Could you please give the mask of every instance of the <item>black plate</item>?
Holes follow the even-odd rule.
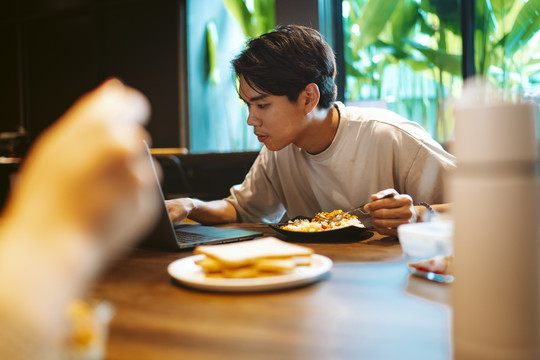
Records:
[[[367,231],[371,228],[351,226],[335,229],[313,232],[301,232],[282,229],[281,226],[288,224],[286,223],[277,223],[275,224],[268,224],[272,229],[282,234],[286,235],[288,239],[297,241],[316,242],[353,242],[365,240],[372,236],[372,233]],[[312,218],[302,217],[301,216],[294,219],[310,219]]]

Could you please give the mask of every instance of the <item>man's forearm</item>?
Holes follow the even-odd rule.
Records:
[[[206,201],[195,199],[191,199],[193,207],[189,212],[188,218],[195,221],[207,224],[231,223],[238,222],[236,210],[229,202],[224,200]]]

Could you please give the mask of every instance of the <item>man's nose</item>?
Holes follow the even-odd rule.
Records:
[[[248,114],[247,120],[247,124],[250,126],[258,126],[262,123],[261,122],[251,111]]]

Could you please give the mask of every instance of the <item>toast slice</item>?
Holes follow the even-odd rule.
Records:
[[[267,237],[265,238],[229,244],[197,246],[193,253],[202,254],[206,256],[196,262],[203,270],[207,276],[214,277],[239,278],[268,276],[284,274],[292,272],[297,266],[309,266],[311,259],[311,255],[315,252],[311,249],[303,246],[288,243],[273,237]]]
[[[280,240],[274,237],[268,237],[259,239],[234,243],[217,245],[209,245],[199,246],[195,248],[194,253],[207,255],[211,258],[217,259],[228,266],[235,267],[243,266],[255,263],[258,259],[287,258],[301,256],[309,256],[315,252],[312,249]]]

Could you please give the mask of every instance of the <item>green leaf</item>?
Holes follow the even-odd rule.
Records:
[[[273,29],[275,25],[275,0],[253,0],[253,13],[248,10],[245,0],[224,0],[225,6],[231,15],[238,21],[243,33],[246,38],[254,38]]]
[[[507,35],[504,47],[505,56],[512,57],[515,53],[517,51],[531,39],[540,28],[540,0],[530,0],[523,5],[515,20],[513,27]]]
[[[361,72],[357,69],[351,64],[350,63],[346,63],[346,72],[345,72],[348,76],[352,76],[356,78],[364,78],[367,76]]]
[[[206,33],[207,64],[208,71],[207,74],[207,78],[210,79],[212,86],[214,86],[220,81],[219,74],[217,63],[218,53],[218,33],[215,21],[211,19],[206,25],[205,31]]]
[[[394,45],[398,47],[403,44],[402,38],[407,38],[409,34],[412,30],[420,18],[418,11],[419,8],[417,3],[412,0],[404,0],[400,1],[396,10],[392,16],[391,20],[392,28],[392,37]]]
[[[505,0],[484,0],[477,3],[475,7],[475,20],[476,28],[482,31],[487,34],[491,29],[495,29],[499,26],[495,14],[500,14],[503,12],[504,4]]]
[[[257,24],[258,32],[257,34],[252,34],[253,36],[257,36],[261,34],[272,30],[275,26],[275,0],[254,0],[254,4],[255,22]]]
[[[420,33],[425,34],[431,37],[435,35],[436,31],[428,22],[426,19],[427,14],[423,11],[419,11],[420,17],[418,21],[420,24]]]
[[[540,59],[538,59],[538,60],[530,62],[524,66],[521,70],[521,74],[524,76],[528,77],[532,77],[534,74],[539,73],[540,75]]]
[[[406,40],[411,46],[423,54],[429,62],[438,67],[441,71],[445,71],[453,75],[460,76],[462,72],[461,71],[461,56],[459,55],[450,54],[444,51],[440,50],[435,50],[410,40]]]
[[[458,0],[421,0],[419,7],[420,8],[420,12],[424,17],[425,22],[422,26],[422,32],[426,32],[429,36],[434,34],[428,32],[431,27],[425,18],[429,14],[435,15],[439,20],[440,24],[437,30],[449,30],[455,34],[461,35],[459,3]]]
[[[405,63],[412,69],[417,72],[425,71],[428,70],[432,69],[433,65],[425,60],[421,60],[410,58],[404,60]]]
[[[487,8],[492,14],[492,16],[496,16],[500,18],[509,13],[514,5],[519,5],[517,1],[499,0],[483,0],[486,1]]]
[[[362,8],[362,12],[358,24],[360,28],[360,37],[358,45],[360,49],[374,43],[385,27],[397,6],[399,0],[387,0],[383,1],[377,0],[369,0],[367,4]]]
[[[378,40],[372,45],[376,47],[380,54],[387,54],[392,56],[393,58],[398,59],[403,59],[409,56],[407,52],[405,51],[404,46],[399,47],[392,43],[387,43],[381,40]],[[402,44],[403,45],[403,41]]]
[[[226,8],[229,12],[238,22],[240,26],[242,31],[246,37],[250,38],[252,33],[251,18],[251,14],[248,9],[244,1],[245,0],[223,0]]]
[[[459,19],[460,12],[459,9],[459,4],[457,0],[429,0],[434,8],[437,15],[442,22],[453,21],[453,19]]]

